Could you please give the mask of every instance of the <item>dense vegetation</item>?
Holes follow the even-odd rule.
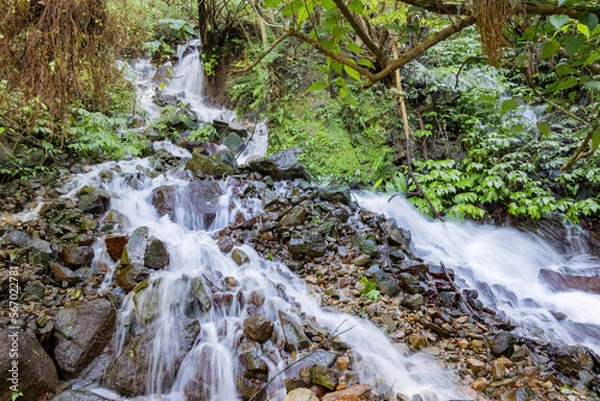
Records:
[[[600,166],[596,150],[600,144],[600,84],[599,7],[597,1],[476,1],[463,4],[433,0],[266,0],[261,3],[242,0],[130,0],[31,2],[12,0],[2,4],[0,67],[0,174],[6,179],[28,176],[56,165],[67,151],[91,160],[141,155],[148,143],[142,132],[129,126],[127,118],[136,111],[134,94],[113,61],[151,53],[158,64],[170,59],[176,44],[201,33],[204,66],[208,81],[221,88],[226,82],[228,102],[241,115],[258,112],[270,121],[270,153],[295,145],[304,147],[306,164],[315,179],[335,178],[377,189],[404,192],[423,212],[444,216],[483,218],[504,214],[536,218],[561,213],[574,220],[600,214]],[[151,129],[162,127],[158,120]]]

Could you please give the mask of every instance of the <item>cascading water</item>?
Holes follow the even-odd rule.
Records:
[[[443,262],[460,276],[467,287],[478,289],[482,300],[494,309],[502,311],[518,326],[518,331],[525,336],[533,336],[572,344],[581,343],[598,353],[600,348],[600,296],[580,291],[554,291],[546,286],[538,277],[543,269],[570,274],[591,275],[600,273],[600,261],[586,254],[577,254],[567,258],[556,251],[550,244],[514,229],[475,225],[471,223],[438,222],[429,220],[422,216],[404,199],[396,197],[388,202],[389,196],[360,194],[360,203],[367,209],[395,219],[399,225],[412,233],[414,254],[432,263]],[[570,250],[581,252],[582,248],[580,243]]]

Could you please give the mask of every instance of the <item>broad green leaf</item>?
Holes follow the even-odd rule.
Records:
[[[580,34],[581,35],[573,36],[569,36],[566,38],[564,47],[569,57],[573,56],[581,46],[586,40],[585,36]]]
[[[474,101],[477,103],[495,103],[497,100],[497,98],[492,95],[481,95]]]
[[[337,9],[335,2],[332,0],[322,0],[322,4],[325,9],[328,10]]]
[[[545,59],[551,56],[559,50],[561,46],[560,45],[557,41],[553,40],[550,41],[545,43],[542,48],[541,56],[544,60]]]
[[[598,81],[592,80],[592,81],[585,82],[583,86],[590,90],[600,90],[600,81]]]
[[[577,85],[578,83],[578,79],[574,77],[572,77],[572,78],[560,80],[558,81],[557,90],[564,90],[569,89]]]
[[[358,64],[369,68],[374,69],[375,67],[372,61],[368,59],[364,58],[360,58],[357,62]]]
[[[596,14],[590,13],[586,13],[579,16],[578,19],[582,24],[586,25],[589,29],[591,31],[598,25],[599,21],[598,17]]]
[[[317,81],[313,83],[307,88],[307,91],[319,91],[324,89],[328,86],[327,82],[323,81]]]
[[[578,32],[586,37],[586,39],[589,39],[590,35],[590,30],[586,25],[579,23],[577,25],[577,30]]]
[[[597,130],[593,132],[592,137],[592,148],[597,149],[600,144],[600,130]]]
[[[521,133],[525,131],[525,127],[521,124],[519,123],[520,124],[516,124],[510,127],[507,131],[508,134],[516,134]]]
[[[281,2],[281,0],[264,0],[264,3],[263,3],[265,7],[277,7]]]
[[[569,21],[569,17],[566,15],[553,15],[549,18],[551,23],[557,30],[559,29]]]
[[[567,64],[562,64],[558,66],[557,65],[556,71],[559,76],[563,76],[574,73],[577,73],[577,70]]]
[[[396,31],[404,29],[402,25],[390,23],[391,24],[385,24],[384,23],[383,28],[390,30],[396,30]]]
[[[348,66],[344,66],[344,69],[347,74],[354,79],[358,81],[361,81],[361,77],[359,72],[355,70]]]
[[[363,49],[359,46],[354,43],[350,43],[346,45],[346,48],[350,51],[357,54],[361,54],[363,53]]]
[[[519,99],[508,99],[504,101],[503,102],[501,108],[501,113],[504,114],[509,111],[514,110],[518,107],[519,103]]]
[[[542,121],[541,121],[537,123],[537,127],[541,134],[543,135],[547,135],[551,132],[551,128],[552,128],[550,123]]]
[[[361,0],[352,0],[348,5],[348,7],[350,10],[359,14],[363,14],[364,12],[364,6]]]
[[[343,98],[342,103],[349,105],[353,107],[358,107],[358,105],[357,101],[353,98],[349,96],[347,96]]]
[[[165,87],[165,82],[163,81],[161,81],[159,85],[160,90],[163,91],[164,91]]]

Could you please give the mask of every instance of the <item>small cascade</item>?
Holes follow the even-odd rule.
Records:
[[[359,194],[360,202],[367,209],[395,219],[400,226],[410,230],[413,238],[413,253],[427,261],[436,264],[441,261],[456,272],[465,287],[478,289],[482,300],[489,306],[506,314],[518,327],[517,332],[526,336],[538,337],[545,340],[556,340],[570,344],[581,343],[600,353],[600,297],[596,294],[579,290],[572,286],[568,288],[556,288],[553,278],[565,275],[585,276],[598,275],[600,261],[584,253],[578,253],[568,258],[558,252],[549,244],[537,238],[514,229],[478,225],[466,222],[460,223],[431,221],[420,214],[404,199],[397,197],[388,202],[389,195]],[[573,252],[585,251],[580,242],[573,239],[569,240]],[[571,227],[570,238],[575,229]]]

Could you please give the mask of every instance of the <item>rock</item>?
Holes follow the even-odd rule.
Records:
[[[176,329],[171,328],[171,333],[175,336],[174,340],[180,345],[179,350],[175,355],[171,354],[168,358],[161,359],[157,366],[152,366],[153,361],[149,357],[153,352],[153,338],[157,335],[151,328],[132,339],[125,347],[121,353],[107,368],[104,383],[107,388],[114,390],[122,396],[133,397],[147,394],[147,388],[151,368],[161,371],[162,386],[165,390],[171,387],[182,360],[191,349],[200,331],[200,325],[196,319],[187,319],[183,321],[176,321]],[[167,360],[173,362],[168,364]]]
[[[193,299],[197,302],[200,307],[201,311],[207,312],[211,309],[212,305],[212,301],[210,297],[206,291],[205,287],[201,279],[197,277],[191,278],[190,289],[190,294]]]
[[[572,377],[577,377],[580,371],[593,371],[594,365],[594,361],[588,350],[584,347],[580,346],[560,345],[556,349],[551,351],[551,355],[555,358],[555,362],[558,370],[562,373]]]
[[[267,364],[265,361],[256,350],[251,350],[240,353],[238,356],[239,361],[244,370],[242,374],[248,378],[254,378],[262,380],[266,380],[268,377],[268,373],[269,369]]]
[[[141,270],[144,266],[144,259],[148,242],[148,237],[149,231],[147,227],[138,227],[133,233],[124,248],[121,258],[121,264],[124,266],[133,266],[137,269]]]
[[[513,353],[515,339],[511,333],[505,331],[501,331],[495,335],[492,339],[490,349],[491,353],[495,356],[506,355],[504,356],[509,356]]]
[[[119,260],[122,256],[123,250],[128,241],[128,237],[126,235],[118,234],[112,234],[106,236],[105,240],[105,244],[107,252],[111,258],[115,261]]]
[[[124,215],[118,211],[113,209],[108,213],[104,219],[103,218],[104,223],[109,223],[117,225],[121,228],[129,227],[131,225],[128,218]]]
[[[516,389],[513,389],[506,392],[501,395],[501,401],[531,401],[535,400],[535,396],[530,389],[524,388],[520,388]]]
[[[59,385],[56,369],[53,362],[34,335],[19,330],[5,329],[0,332],[0,356],[0,369],[2,376],[0,382],[0,400],[11,400],[14,393],[22,392],[26,396],[25,400],[38,400],[45,394],[54,390]]]
[[[144,265],[149,268],[155,270],[161,269],[169,264],[169,254],[167,249],[163,242],[157,239],[152,239],[148,245],[145,252],[144,257]]]
[[[373,399],[370,387],[366,384],[361,384],[359,385],[355,385],[343,390],[333,392],[326,394],[322,397],[321,401],[372,401]]]
[[[296,389],[302,388],[303,389],[309,389],[311,386],[309,381],[300,378],[288,377],[284,379],[284,385],[288,394],[292,391]]]
[[[338,382],[338,378],[334,371],[324,366],[320,365],[313,365],[310,369],[310,378],[312,383],[320,386],[325,388],[329,390],[334,390],[337,386]]]
[[[246,318],[243,323],[243,332],[247,337],[260,343],[264,343],[270,338],[273,331],[274,324],[268,319],[262,315],[257,315]]]
[[[217,151],[213,157],[213,159],[217,160],[233,168],[237,170],[238,166],[235,154],[230,150],[228,149],[222,149],[218,151]]]
[[[31,241],[32,240],[30,235],[24,232],[20,231],[10,231],[6,236],[7,241],[16,246],[20,247],[24,247],[28,245]]]
[[[320,401],[311,390],[306,388],[296,388],[288,393],[284,399],[284,401]]]
[[[77,377],[81,372],[95,357],[99,355],[110,340],[114,330],[116,314],[111,302],[105,299],[95,299],[60,310],[56,315],[52,351],[58,370],[62,377],[69,379]]]
[[[235,244],[235,242],[229,237],[222,237],[217,240],[217,244],[222,253],[229,253],[233,248]]]
[[[291,375],[298,375],[301,370],[312,366],[318,364],[327,367],[332,367],[334,364],[338,356],[338,354],[334,352],[326,351],[322,349],[319,349],[302,358],[302,360],[298,360],[289,370]]]
[[[242,139],[238,134],[234,132],[231,132],[224,137],[222,143],[224,145],[232,151],[236,153],[239,153],[244,147],[244,142]]]
[[[38,298],[38,299],[42,299],[44,296],[45,291],[45,287],[40,280],[34,280],[29,282],[28,282],[24,289],[24,293]]]
[[[392,227],[390,230],[388,238],[388,243],[393,246],[402,246],[408,248],[411,242],[411,233],[407,230],[402,228]]]
[[[326,248],[326,243],[324,238],[321,233],[316,230],[308,230],[310,231],[298,233],[293,237],[290,240],[288,244],[288,249],[292,254],[314,256],[321,256],[325,254]]]
[[[201,177],[203,174],[213,176],[217,178],[221,178],[225,176],[233,175],[235,171],[232,167],[218,160],[195,151],[194,150],[193,157],[185,164],[185,169],[190,171],[198,177]]]
[[[334,203],[341,203],[349,206],[352,202],[352,200],[349,186],[335,185],[328,185],[319,188],[318,191],[320,197],[324,200]]]
[[[574,290],[588,292],[596,294],[600,294],[600,276],[579,276],[563,274],[547,269],[542,269],[539,273],[539,279],[554,291],[565,291]]]
[[[503,363],[501,359],[497,359],[492,361],[490,365],[490,369],[492,376],[492,380],[495,381],[500,380],[504,378],[506,374],[506,367],[504,363]]]
[[[232,258],[237,264],[241,266],[242,265],[249,262],[250,260],[249,256],[243,251],[239,248],[235,248],[232,252]]]
[[[298,158],[303,151],[299,148],[292,148],[268,157],[259,158],[249,161],[248,165],[250,169],[263,175],[268,175],[277,180],[291,180],[298,179],[309,180],[308,175],[303,165],[299,162]]]
[[[487,380],[483,377],[480,377],[475,380],[471,383],[471,387],[475,390],[479,392],[483,392],[488,386],[489,384]]]
[[[413,294],[408,297],[402,301],[402,305],[407,308],[411,310],[416,311],[420,309],[424,304],[424,299],[423,295],[419,294]]]
[[[242,125],[218,119],[212,121],[213,126],[221,137],[227,134],[232,132],[237,134],[242,138],[247,137],[248,131]]]
[[[101,214],[105,212],[108,204],[109,199],[107,195],[98,189],[91,187],[84,187],[79,191],[77,206],[81,211],[96,214]]]
[[[221,189],[217,182],[210,180],[196,180],[189,183],[184,192],[183,198],[189,203],[187,207],[188,209],[186,213],[194,222],[200,219],[203,226],[198,228],[208,228],[214,221],[219,208],[219,197],[223,194]]]
[[[108,399],[100,396],[94,393],[83,390],[73,390],[69,389],[69,390],[64,391],[59,394],[50,400],[53,401],[111,401]]]
[[[163,91],[156,91],[158,92],[154,95],[152,99],[156,105],[160,107],[171,106],[175,106],[175,107],[179,104],[179,100],[177,96],[176,95],[167,93]]]
[[[283,216],[279,222],[281,226],[285,227],[288,226],[297,226],[303,224],[305,221],[307,213],[305,209],[301,206],[297,206],[293,208],[293,209]]]
[[[257,379],[247,378],[242,376],[236,378],[236,384],[243,401],[247,401],[251,399],[254,401],[265,401],[267,395],[266,391],[262,391],[265,384],[265,381]]]
[[[466,360],[467,366],[475,375],[476,375],[485,369],[486,365],[485,363],[477,359],[473,358],[469,358]]]
[[[357,266],[364,266],[368,264],[370,260],[371,259],[369,255],[365,254],[361,254],[352,260],[352,263],[356,265]]]
[[[159,216],[169,215],[172,221],[176,218],[174,214],[176,198],[175,188],[166,185],[164,186],[160,186],[156,188],[152,191],[151,201]]]
[[[308,348],[311,344],[311,342],[305,334],[292,316],[282,311],[279,311],[279,317],[281,326],[284,336],[286,343],[286,350],[289,352],[296,351],[302,349]]]
[[[336,363],[337,368],[343,371],[348,369],[350,364],[350,359],[348,355],[346,354],[343,355],[337,358]]]
[[[94,256],[94,252],[92,247],[87,246],[78,246],[63,250],[63,261],[66,266],[73,269],[77,269],[84,266],[88,266],[92,261]]]
[[[72,270],[68,268],[55,263],[51,264],[51,270],[53,279],[59,283],[64,282],[71,284],[79,283],[80,277],[76,275]]]
[[[391,276],[386,273],[377,265],[373,265],[368,270],[371,274],[373,279],[377,284],[378,287],[382,294],[387,295],[393,297],[399,294],[400,290],[396,284],[395,280]]]

